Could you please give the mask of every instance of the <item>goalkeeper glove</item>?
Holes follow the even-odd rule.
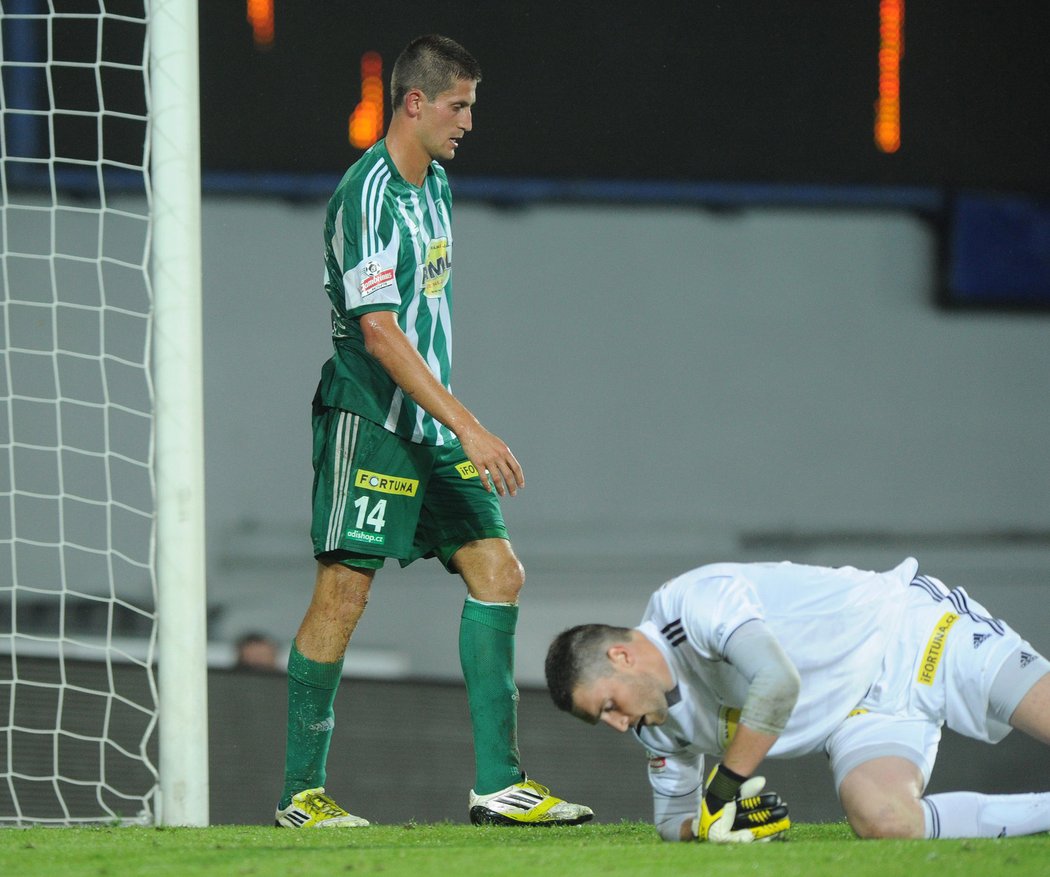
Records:
[[[693,834],[700,840],[718,843],[768,841],[783,834],[791,825],[786,803],[774,792],[762,792],[766,780],[759,776],[745,779],[720,765],[710,774],[698,817],[692,823]]]

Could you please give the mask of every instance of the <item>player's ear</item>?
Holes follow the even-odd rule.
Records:
[[[404,99],[404,107],[405,111],[409,117],[417,117],[420,113],[422,106],[426,101],[424,93],[419,89],[410,89],[407,93]]]
[[[634,657],[629,647],[624,643],[616,643],[608,648],[606,654],[613,666],[617,668],[630,667],[634,660]]]

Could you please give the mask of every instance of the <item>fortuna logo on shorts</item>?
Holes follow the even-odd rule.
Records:
[[[943,655],[945,640],[951,628],[960,616],[950,612],[944,615],[936,625],[926,647],[924,658],[920,666],[916,681],[928,686],[933,684],[939,663]]]
[[[399,478],[366,470],[358,469],[355,475],[355,486],[373,491],[404,496],[415,496],[419,485],[418,479]]]
[[[469,461],[465,461],[456,465],[455,468],[462,479],[467,480],[479,477],[478,472],[474,464]]]

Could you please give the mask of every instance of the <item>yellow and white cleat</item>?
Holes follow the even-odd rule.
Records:
[[[498,792],[480,796],[471,791],[469,799],[470,805],[469,814],[471,822],[475,825],[535,826],[577,825],[592,819],[594,815],[591,808],[565,801],[550,794],[547,787],[527,778]]]
[[[326,795],[323,787],[301,791],[293,796],[291,803],[287,808],[277,810],[275,816],[275,826],[287,828],[340,828],[368,826],[369,822],[363,818],[352,815],[339,806],[332,798]]]

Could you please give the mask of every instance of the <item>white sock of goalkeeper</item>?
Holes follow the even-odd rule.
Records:
[[[1011,795],[990,795],[973,792],[954,792],[931,795],[923,798],[926,838],[1007,837],[1050,831],[1050,793],[1015,794]]]

